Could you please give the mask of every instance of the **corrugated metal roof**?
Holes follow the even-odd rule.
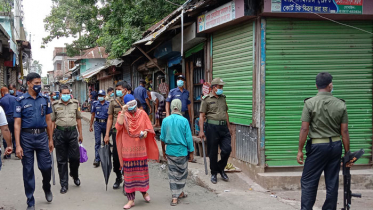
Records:
[[[107,68],[107,66],[103,64],[99,65],[89,69],[85,72],[81,74],[82,77],[86,79],[91,77],[95,75],[101,71],[102,70]]]

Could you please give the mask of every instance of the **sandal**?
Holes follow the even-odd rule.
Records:
[[[150,198],[149,194],[147,193],[144,195],[143,196],[144,200],[149,203],[151,199]]]
[[[175,205],[179,204],[179,200],[178,198],[176,203],[173,202],[173,200],[172,198],[170,205],[173,206],[177,206]]]
[[[187,198],[188,196],[188,194],[186,194],[183,192],[181,193],[183,194],[178,197],[180,199]]]

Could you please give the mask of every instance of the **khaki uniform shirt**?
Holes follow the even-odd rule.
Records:
[[[114,99],[116,100],[111,100],[109,106],[108,113],[109,115],[113,115],[113,123],[112,128],[115,128],[115,126],[117,119],[118,113],[122,110],[122,106],[124,106],[125,105],[122,99],[118,97],[118,98]],[[117,101],[119,101],[120,105],[119,105]]]
[[[222,121],[227,119],[226,114],[228,110],[228,107],[226,101],[226,96],[222,95],[218,97],[214,96],[212,92],[208,95],[203,97],[202,100],[200,110],[201,113],[205,113],[207,119],[210,120],[215,120]]]
[[[348,123],[348,118],[346,106],[344,101],[335,97],[329,92],[319,92],[316,96],[305,100],[304,106],[301,119],[304,122],[310,122],[309,138],[320,138],[339,137],[341,134],[341,124]]]
[[[58,126],[65,127],[76,126],[77,124],[77,119],[82,119],[81,114],[79,106],[78,101],[74,99],[70,99],[67,105],[64,104],[61,99],[53,102],[52,106],[53,110],[52,115],[51,117],[53,122]]]
[[[114,100],[114,97],[110,97],[108,94],[105,98],[105,100],[111,102],[109,101]]]

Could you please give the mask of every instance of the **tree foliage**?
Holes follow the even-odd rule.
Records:
[[[82,50],[96,46],[100,46],[105,47],[111,58],[119,57],[137,40],[141,38],[142,33],[147,29],[162,19],[178,7],[163,0],[53,0],[53,7],[51,12],[45,19],[45,29],[51,34],[43,39],[43,44],[46,44],[54,39],[61,37],[73,37],[78,38],[72,43],[66,45],[67,49],[67,54],[70,56],[78,55]],[[181,4],[185,2],[184,0],[173,0],[174,3]]]

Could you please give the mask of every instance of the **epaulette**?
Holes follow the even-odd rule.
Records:
[[[226,98],[226,95],[222,94],[223,97]]]
[[[60,100],[56,100],[52,102],[52,105],[54,105],[58,103],[59,101]]]
[[[209,95],[206,95],[202,97],[202,101],[203,100],[209,97]]]
[[[340,100],[344,102],[345,104],[345,100],[340,98],[337,98]]]
[[[304,99],[304,103],[308,100],[312,98],[313,97],[309,97],[309,98]]]
[[[75,103],[79,103],[79,101],[75,99],[72,99],[72,102]]]
[[[23,96],[19,96],[21,97],[16,98],[16,102],[17,100],[18,102],[24,99],[26,97]]]

